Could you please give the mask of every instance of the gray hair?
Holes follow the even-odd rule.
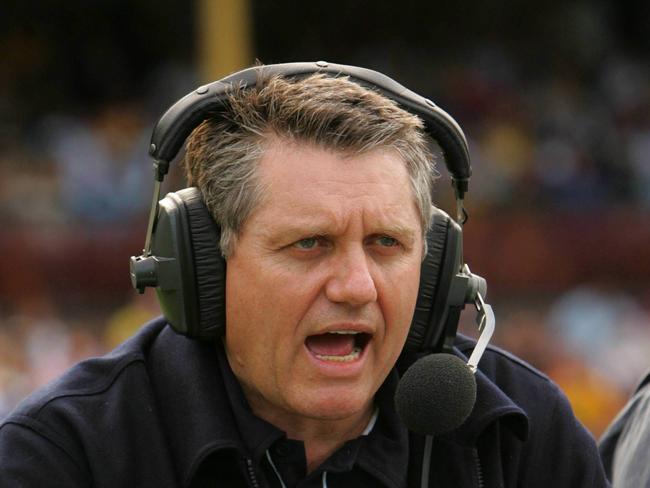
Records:
[[[318,73],[303,79],[291,80],[274,76],[252,88],[234,87],[223,109],[207,119],[194,130],[188,139],[184,163],[185,174],[188,185],[198,187],[212,216],[221,229],[220,249],[226,259],[231,255],[238,235],[246,220],[264,194],[256,170],[263,153],[265,140],[272,135],[293,142],[303,142],[350,155],[361,154],[378,148],[394,150],[405,163],[409,175],[415,202],[419,212],[424,236],[429,228],[432,214],[432,186],[435,175],[433,158],[429,140],[424,134],[422,121],[379,93],[362,87],[344,77],[333,78]]]

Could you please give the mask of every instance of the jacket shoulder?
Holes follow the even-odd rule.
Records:
[[[549,439],[552,433],[547,430],[552,428],[554,433],[560,434],[558,426],[562,425],[569,431],[576,429],[583,432],[583,428],[574,416],[571,406],[566,396],[555,382],[546,375],[522,359],[494,345],[489,345],[479,362],[477,375],[481,375],[496,387],[496,391],[505,396],[522,410],[528,418],[529,436],[533,438],[539,435]],[[460,335],[456,346],[462,355],[470,355],[475,345],[475,341]]]
[[[99,396],[107,392],[121,375],[133,365],[143,363],[146,359],[147,350],[165,325],[164,320],[157,318],[146,324],[132,337],[105,356],[87,359],[78,363],[71,368],[58,378],[36,390],[20,402],[16,408],[4,419],[0,427],[8,422],[15,422],[19,418],[38,418],[46,410],[54,404]]]
[[[169,455],[165,437],[160,428],[160,414],[149,366],[166,324],[161,318],[147,324],[135,335],[106,356],[86,360],[76,365],[58,379],[35,392],[24,400],[0,423],[0,458],[6,471],[0,470],[0,485],[5,486],[5,481],[17,476],[25,481],[25,486],[130,486],[135,479],[152,480],[138,485],[168,487],[176,478],[168,461]]]
[[[479,369],[489,376],[500,370],[508,370],[517,371],[530,381],[545,383],[553,386],[553,381],[545,374],[521,358],[493,344],[489,344],[484,354],[479,363]],[[476,345],[476,340],[463,335],[458,334],[454,345],[462,354],[468,357],[471,353]]]
[[[479,371],[502,392],[524,411],[528,419],[529,430],[528,435],[519,452],[519,473],[521,486],[577,486],[604,487],[608,485],[598,451],[593,437],[576,418],[567,397],[549,377],[518,357],[498,347],[490,345],[478,364]],[[470,354],[476,344],[473,340],[459,335],[456,345],[458,351],[464,355]]]

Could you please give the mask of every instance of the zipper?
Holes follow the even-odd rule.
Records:
[[[478,488],[484,488],[484,484],[483,473],[482,467],[478,451],[479,450],[475,448],[473,451],[473,454],[476,471],[477,480],[478,484]]]
[[[250,481],[250,485],[254,488],[260,488],[259,482],[258,482],[253,465],[252,459],[245,457],[244,460],[249,481]]]

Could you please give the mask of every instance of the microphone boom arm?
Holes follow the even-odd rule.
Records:
[[[473,373],[476,373],[479,362],[486,349],[495,329],[495,316],[491,306],[485,303],[480,291],[476,296],[474,303],[477,311],[476,321],[480,334],[475,347],[469,359],[467,364]]]

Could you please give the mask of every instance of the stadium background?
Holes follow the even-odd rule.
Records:
[[[96,1],[10,0],[4,2],[0,31],[0,418],[27,393],[81,358],[105,352],[158,312],[151,292],[139,297],[130,288],[127,257],[141,250],[152,186],[147,147],[152,125],[168,105],[198,85],[259,60],[265,63],[322,59],[379,70],[437,102],[461,123],[470,141],[474,170],[468,206],[471,217],[466,228],[466,257],[473,270],[489,279],[489,299],[497,314],[496,342],[514,351],[554,378],[566,390],[579,417],[598,436],[650,365],[650,143],[650,3],[641,1],[547,1],[436,2],[240,0]],[[444,208],[450,199],[443,170],[436,198]],[[177,171],[166,191],[183,185]],[[463,330],[471,332],[470,315],[463,318]]]

